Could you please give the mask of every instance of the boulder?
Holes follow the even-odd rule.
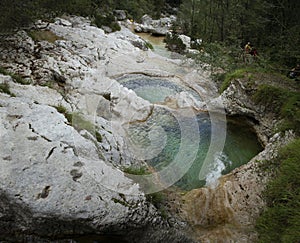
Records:
[[[127,15],[125,11],[123,10],[114,10],[114,14],[117,19],[117,20],[122,21],[126,19],[127,17]]]
[[[138,32],[142,32],[151,33],[154,35],[160,35],[165,36],[170,29],[172,25],[176,18],[174,16],[162,18],[157,20],[153,20],[149,15],[144,15],[141,19],[141,24],[135,24],[135,31]]]

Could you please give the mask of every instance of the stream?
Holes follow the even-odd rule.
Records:
[[[215,140],[218,135],[222,136],[224,128],[224,120],[212,119],[210,112],[193,111],[180,113],[180,109],[168,107],[165,101],[167,97],[173,97],[182,92],[187,93],[195,100],[201,102],[203,98],[195,90],[173,79],[166,77],[153,77],[141,74],[127,74],[117,78],[117,81],[129,89],[133,90],[140,97],[154,104],[154,108],[151,114],[146,121],[139,121],[128,124],[127,129],[128,136],[133,147],[142,148],[136,150],[143,152],[142,160],[146,162],[154,171],[162,171],[170,166],[176,161],[175,165],[172,172],[176,174],[179,171],[180,176],[175,180],[175,186],[181,191],[187,191],[207,185],[215,186],[219,177],[246,163],[263,149],[253,129],[247,121],[242,119],[227,118],[225,122],[226,136],[224,147],[214,152],[213,156],[209,158],[208,163],[204,177],[200,177],[201,172],[211,145],[212,135],[212,130],[216,135]],[[93,243],[102,242],[127,242],[123,236],[111,235],[104,236],[92,235],[86,235],[79,237],[74,237],[70,242],[89,242]],[[168,58],[177,58],[176,54],[169,52],[164,46],[163,37],[153,37],[148,34],[142,33],[138,34],[152,44],[156,53]],[[186,163],[187,158],[191,158],[187,167]],[[188,130],[187,134],[183,130]],[[190,128],[195,129],[190,131]]]
[[[175,185],[183,190],[189,190],[207,185],[214,186],[221,175],[226,174],[238,167],[246,163],[263,149],[254,131],[245,119],[226,118],[226,138],[223,150],[216,150],[210,159],[208,165],[206,165],[204,178],[200,178],[200,173],[207,155],[211,141],[212,125],[212,121],[208,112],[197,112],[191,117],[186,117],[179,121],[177,116],[172,109],[163,104],[165,99],[176,95],[181,92],[185,92],[189,94],[197,101],[201,101],[200,95],[194,90],[181,83],[177,83],[168,78],[152,77],[140,74],[129,74],[118,78],[117,81],[126,87],[134,91],[139,96],[144,99],[149,101],[155,105],[152,115],[144,122],[137,122],[129,125],[128,130],[128,135],[133,143],[137,146],[145,148],[152,146],[151,156],[146,156],[145,161],[156,171],[161,171],[171,165],[175,160],[179,153],[189,158],[190,154],[195,154],[192,162],[186,169],[186,161],[183,159],[176,165],[179,170],[184,172]],[[162,37],[153,37],[145,33],[139,35],[151,43],[155,47],[153,51],[166,57],[170,57],[170,53],[165,49]],[[188,145],[182,146],[182,131],[183,127],[182,123],[191,128],[196,123],[198,127],[196,132],[198,133],[200,140],[194,139],[195,143],[189,141]],[[214,129],[218,130],[223,129],[222,120],[218,121],[214,120]],[[151,130],[154,126],[155,130]]]

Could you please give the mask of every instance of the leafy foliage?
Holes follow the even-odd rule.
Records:
[[[298,139],[288,145],[280,151],[278,161],[280,162],[277,175],[273,181],[269,183],[265,193],[267,208],[260,217],[257,222],[257,228],[260,238],[260,242],[282,242],[286,243],[295,242],[299,242],[300,238],[300,230],[299,232],[300,224],[300,168],[299,164],[300,158],[300,139]]]
[[[121,28],[117,22],[112,14],[104,15],[97,14],[94,19],[94,24],[100,28],[103,26],[107,26],[111,28],[113,32],[115,31],[119,31]]]
[[[300,133],[300,94],[297,92],[295,92],[281,88],[268,85],[261,85],[256,92],[253,97],[256,102],[265,106],[268,110],[276,113],[284,119],[282,125],[281,130],[293,129],[296,133]]]
[[[300,60],[300,50],[294,47],[300,45],[300,19],[298,15],[300,11],[300,2],[296,0],[286,0],[282,1],[272,0],[262,0],[252,1],[244,0],[240,1],[232,0],[185,0],[180,6],[177,23],[180,27],[181,32],[192,37],[192,39],[200,38],[209,43],[217,42],[221,42],[227,45],[234,45],[243,47],[243,45],[249,41],[253,44],[260,50],[272,57],[273,61],[280,62],[287,65],[293,65]]]

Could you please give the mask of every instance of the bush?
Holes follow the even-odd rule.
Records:
[[[99,14],[95,15],[93,23],[98,27],[101,28],[104,26],[110,27],[113,32],[121,30],[121,28],[117,21],[116,21],[114,16],[112,14],[104,15]]]
[[[264,105],[270,112],[274,112],[282,118],[283,118],[280,128],[281,131],[289,130],[290,129],[294,130],[298,134],[300,134],[300,95],[298,92],[294,92],[281,88],[276,87],[269,85],[261,85],[256,92],[253,97],[256,103]]]
[[[184,53],[186,46],[183,42],[179,37],[178,34],[167,34],[165,39],[167,46],[167,48],[171,51],[177,52],[180,53]]]
[[[257,221],[256,226],[257,230],[259,233],[259,238],[260,242],[284,242],[288,243],[293,242],[299,242],[300,238],[300,230],[299,232],[300,224],[300,168],[299,164],[300,158],[300,139],[299,138],[282,149],[280,150],[278,159],[280,162],[276,177],[269,184],[265,192],[265,198],[267,203],[267,207]]]

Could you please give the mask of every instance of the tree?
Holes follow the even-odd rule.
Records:
[[[221,42],[227,44],[239,43],[241,45],[246,42],[250,41],[262,50],[266,51],[274,60],[286,62],[288,59],[294,62],[300,59],[300,51],[294,46],[299,46],[300,36],[299,37],[300,21],[299,15],[300,9],[300,2],[295,0],[200,0],[186,0],[180,5],[178,19],[178,24],[185,33],[193,38],[201,38],[207,42]]]

